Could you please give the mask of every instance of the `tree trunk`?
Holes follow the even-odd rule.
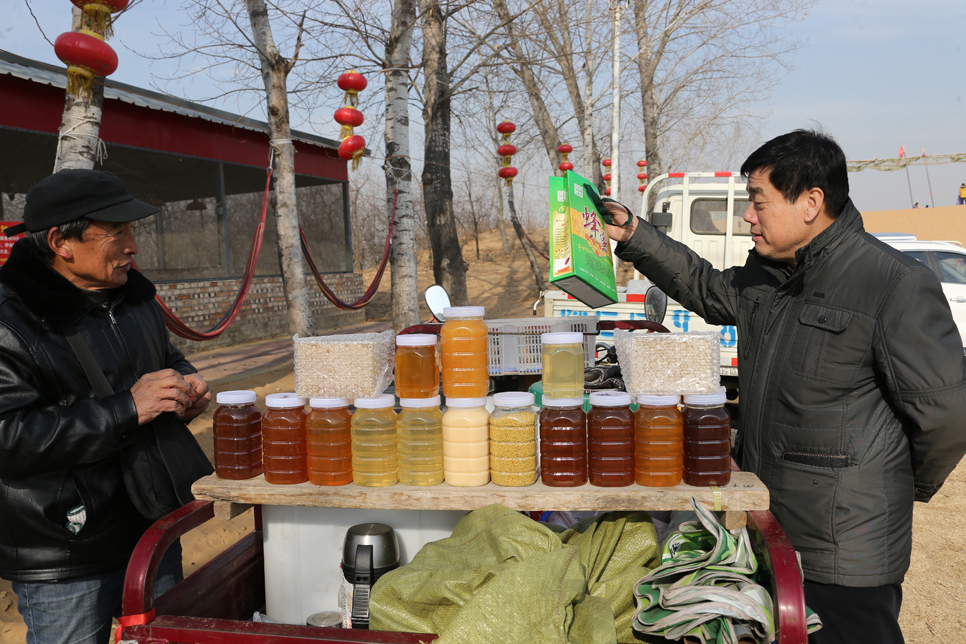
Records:
[[[654,75],[663,50],[662,43],[657,43],[656,51],[647,17],[647,4],[645,0],[634,0],[635,33],[639,54],[637,60],[642,96],[642,117],[644,129],[646,168],[650,181],[664,172],[659,130],[659,108],[654,85]],[[656,199],[656,191],[652,191],[646,208],[647,212],[642,214],[649,220],[649,212],[653,210]],[[665,43],[668,35],[662,34]]]
[[[505,0],[493,0],[493,4],[500,20],[506,24],[506,31],[517,64],[511,65],[512,70],[516,74],[523,84],[533,111],[533,116],[550,161],[551,168],[556,169],[562,158],[557,150],[561,142],[556,127],[543,99],[543,90],[534,75],[518,37],[513,27],[512,17]],[[513,215],[511,211],[511,220]]]
[[[505,253],[509,253],[510,249],[508,239],[505,228],[505,214],[501,188],[499,183],[503,180],[496,174],[494,174],[498,195],[499,211],[498,228],[500,233],[503,250]]]
[[[391,33],[386,45],[385,125],[386,159],[384,166],[387,185],[387,202],[390,213],[396,211],[390,260],[391,265],[392,321],[395,332],[418,323],[418,292],[415,227],[413,208],[408,116],[410,53],[416,12],[414,0],[394,0]]]
[[[304,336],[315,335],[316,329],[309,301],[309,296],[300,242],[294,167],[294,146],[291,139],[289,108],[287,98],[287,77],[298,55],[298,48],[290,61],[283,58],[275,45],[265,0],[245,0],[256,46],[259,51],[262,78],[266,90],[268,121],[270,129],[270,144],[275,153],[276,207],[277,246],[291,332]]]
[[[513,188],[512,183],[507,187],[507,201],[509,209],[511,222],[519,240],[520,240],[531,267],[534,277],[538,294],[548,289],[544,280],[542,271],[538,264],[532,249],[526,240],[522,226],[516,214],[514,200]]]
[[[53,173],[66,169],[93,169],[98,156],[98,151],[101,145],[99,134],[104,96],[103,80],[96,76],[91,83],[91,98],[89,102],[83,97],[78,101],[67,92],[64,110],[60,127],[54,168]],[[80,31],[82,10],[73,6],[72,31]]]
[[[476,259],[480,261],[479,236],[478,216],[477,214],[472,194],[472,175],[470,175],[467,181],[468,195],[468,199],[470,207],[471,216],[474,228],[474,236],[476,251]]]
[[[600,192],[603,183],[600,163],[601,159],[593,133],[593,80],[594,57],[590,46],[593,35],[593,0],[587,0],[585,16],[585,34],[586,48],[584,54],[585,81],[583,105],[583,120],[581,124],[585,163],[590,166],[582,171],[585,177],[589,177]]]
[[[433,258],[434,282],[446,288],[454,305],[465,306],[468,302],[465,273],[468,266],[462,256],[453,209],[453,195],[450,162],[451,130],[451,110],[450,79],[447,66],[446,29],[438,0],[422,0],[423,69],[425,77],[423,114],[425,126],[424,149],[424,162],[422,180],[424,206]]]

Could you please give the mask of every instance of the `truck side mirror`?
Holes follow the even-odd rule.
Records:
[[[667,295],[656,286],[652,285],[645,293],[645,315],[647,320],[659,324],[663,323],[666,314],[667,306]]]

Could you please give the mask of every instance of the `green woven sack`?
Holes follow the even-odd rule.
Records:
[[[497,503],[465,515],[449,538],[425,545],[408,564],[380,578],[373,588],[370,604],[370,628],[377,630],[437,633],[439,644],[531,644],[541,642],[577,644],[607,644],[638,641],[633,634],[632,621],[636,606],[632,591],[634,583],[658,563],[658,546],[653,525],[645,512],[620,512],[601,515],[560,533]]]

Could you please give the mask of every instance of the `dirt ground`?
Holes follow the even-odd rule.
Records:
[[[966,465],[961,464],[930,503],[915,505],[912,564],[903,585],[904,599],[900,621],[908,644],[952,644],[966,641],[966,613],[963,609],[963,599],[966,595]],[[486,306],[488,318],[529,317],[536,292],[529,265],[509,230],[514,255],[509,258],[503,253],[499,235],[494,231],[481,236],[479,262],[472,239],[463,249],[464,257],[470,264],[468,286],[472,304]],[[229,522],[213,520],[188,534],[183,540],[185,573],[191,573],[253,528],[250,511]],[[17,610],[17,600],[8,582],[0,580],[0,644],[25,644],[26,628]],[[240,379],[224,385],[220,389],[253,389],[258,393],[260,406],[267,394],[294,389],[293,374],[281,369]],[[388,273],[366,314],[369,320],[389,319],[389,278]],[[191,429],[209,456],[212,449],[211,406],[209,412],[192,422]],[[432,283],[432,270],[426,258],[420,259],[419,279],[422,290]],[[536,241],[546,243],[545,230],[532,233]],[[421,319],[428,319],[429,313],[422,306]],[[547,262],[540,259],[542,271],[546,274]],[[367,285],[371,272],[364,277]]]

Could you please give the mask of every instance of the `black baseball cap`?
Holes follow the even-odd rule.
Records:
[[[32,232],[40,231],[85,217],[96,220],[114,223],[122,223],[138,220],[157,213],[161,209],[136,199],[126,190],[122,181],[111,172],[83,169],[69,169],[58,172],[43,179],[26,194],[23,223],[9,227],[4,232],[8,238],[25,231]]]

